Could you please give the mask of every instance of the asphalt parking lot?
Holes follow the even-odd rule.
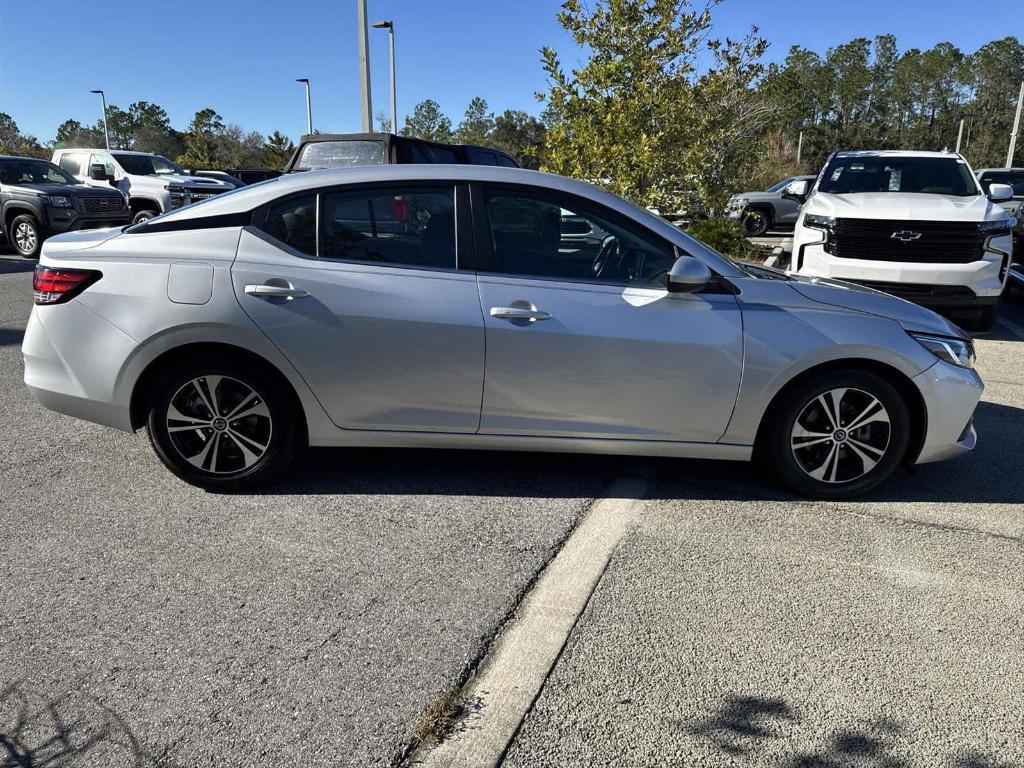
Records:
[[[22,387],[19,346],[30,307],[30,262],[0,257],[0,462],[0,745],[0,765],[322,766],[392,765],[429,705],[464,677],[594,499],[638,460],[530,454],[332,450],[312,452],[289,480],[258,494],[215,496],[181,484],[159,465],[143,435],[127,435],[45,412]],[[1024,299],[1005,303],[1003,324],[978,342],[979,368],[989,387],[978,412],[979,447],[970,457],[899,476],[861,501],[833,504],[794,499],[741,465],[658,460],[640,462],[651,479],[641,518],[624,537],[503,761],[507,766],[594,765],[938,766],[992,768],[1021,765],[1024,752],[1024,473]]]

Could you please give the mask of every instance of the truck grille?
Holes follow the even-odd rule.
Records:
[[[85,213],[98,214],[102,213],[115,214],[123,213],[125,211],[123,198],[119,197],[86,197],[81,200],[82,211]]]
[[[839,218],[831,229],[824,249],[834,257],[899,262],[942,263],[969,263],[983,258],[986,235],[980,231],[978,223],[922,221],[876,220]]]

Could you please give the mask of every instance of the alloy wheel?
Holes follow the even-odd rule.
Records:
[[[892,430],[889,414],[878,398],[863,390],[854,388],[834,388],[817,395],[806,404],[794,422],[790,438],[792,453],[800,469],[813,479],[832,484],[854,481],[869,473],[883,458],[890,445]]]
[[[37,234],[34,228],[29,223],[22,221],[16,228],[14,234],[15,243],[19,250],[24,253],[31,253],[35,250],[37,243]]]
[[[198,469],[212,474],[223,475],[237,473],[249,469],[262,459],[270,446],[273,428],[270,410],[263,397],[251,386],[235,378],[219,375],[209,375],[193,378],[178,389],[171,398],[167,408],[165,424],[172,445],[181,457]]]

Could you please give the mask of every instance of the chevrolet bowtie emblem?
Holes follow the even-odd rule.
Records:
[[[898,231],[894,231],[889,239],[896,239],[905,242],[909,242],[918,240],[922,237],[922,233],[906,230],[902,230]]]

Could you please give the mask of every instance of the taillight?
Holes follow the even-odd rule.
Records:
[[[37,264],[34,274],[33,281],[34,302],[38,305],[53,305],[68,301],[101,278],[102,274],[98,271],[92,270],[65,268],[55,268]]]

